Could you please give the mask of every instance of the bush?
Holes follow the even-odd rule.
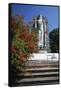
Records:
[[[11,64],[15,65],[17,69],[18,68],[20,68],[23,64],[24,66],[25,61],[27,61],[30,56],[33,52],[36,52],[38,48],[37,47],[37,35],[36,30],[32,30],[30,34],[29,30],[29,26],[25,24],[24,25],[23,18],[22,16],[14,16],[16,17],[12,17],[10,21],[10,28],[11,32],[12,44],[12,51],[11,60]]]

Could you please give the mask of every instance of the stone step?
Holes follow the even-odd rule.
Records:
[[[27,68],[38,68],[49,67],[47,68],[51,67],[52,68],[57,67],[58,69],[59,65],[55,65],[49,64],[51,65],[47,64],[43,64],[41,65],[28,65],[24,67]]]
[[[39,77],[35,78],[37,77],[33,78],[25,78],[18,80],[15,81],[19,84],[20,83],[22,83],[33,82],[38,81],[36,82],[41,81],[39,82],[45,81],[58,80],[60,78],[58,76],[55,76],[51,77]]]
[[[42,85],[46,84],[44,85],[49,84],[58,84],[59,82],[59,63],[56,61],[52,62],[50,61],[46,62],[48,61],[33,60],[29,61],[31,60],[27,61],[25,64],[25,67],[21,69],[23,70],[20,70],[16,73],[18,73],[16,78],[15,85],[18,86],[22,86],[35,85]]]
[[[28,61],[25,63],[25,67],[21,70],[23,71],[19,70],[16,80],[16,85],[19,86],[23,86],[26,85],[24,86],[31,85],[38,85],[51,84],[58,84],[59,82],[59,67],[58,62],[46,62],[42,61],[41,63],[41,61],[33,60],[34,61],[30,60],[32,61]]]
[[[55,84],[59,84],[59,80],[47,80],[45,81],[38,81],[28,82],[16,83],[16,86],[31,86],[44,85],[48,85]],[[13,86],[14,86],[14,85],[13,84]]]
[[[58,71],[60,70],[56,67],[46,67],[40,68],[34,67],[36,68],[32,67],[31,68],[27,68],[23,69],[23,71],[28,72],[29,70],[29,72],[33,71],[37,71],[35,72],[40,71],[40,72],[47,71],[45,72],[52,71]]]
[[[24,78],[28,79],[28,78],[32,79],[33,78],[42,78],[46,77],[44,78],[49,77],[54,77],[52,76],[56,77],[54,76],[59,76],[59,74],[46,74],[48,75],[42,74],[44,75],[34,75],[22,76],[17,76],[17,80],[20,80],[22,78],[23,79]]]
[[[31,74],[34,73],[43,73],[41,72],[45,73],[48,72],[46,73],[51,72],[51,73],[54,72],[59,72],[59,68],[55,67],[53,68],[49,68],[45,67],[47,68],[27,68],[24,70],[16,72],[19,74],[25,73],[23,72]]]
[[[31,76],[29,77],[34,76],[40,76],[45,75],[43,76],[49,75],[53,76],[54,75],[58,75],[59,74],[58,70],[57,72],[53,71],[55,72],[46,72],[34,73],[30,72],[32,73],[26,72],[28,73],[19,73],[18,76],[20,76],[20,77],[24,75],[25,76]]]
[[[30,60],[25,63],[25,69],[27,67],[31,67],[29,68],[34,67],[58,67],[59,65],[59,63],[57,62],[47,62],[41,61],[37,60],[39,61],[35,60],[31,61],[33,60],[30,61]]]
[[[27,68],[26,67],[25,72],[21,73],[22,72],[19,72],[16,80],[16,84],[17,86],[21,86],[34,85],[38,85],[51,84],[58,84],[59,82],[59,68],[57,67],[45,67],[39,68],[41,67],[36,68],[38,67],[33,68],[35,67],[30,67],[32,68]]]

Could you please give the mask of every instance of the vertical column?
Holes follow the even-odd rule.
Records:
[[[42,47],[42,36],[41,38],[42,34],[41,30],[38,30],[38,46],[39,48]]]
[[[35,16],[35,28],[37,28],[37,18]]]
[[[40,32],[41,30],[40,38],[41,36],[40,41],[40,45],[43,49],[44,45],[44,31],[43,24],[43,20],[41,24],[41,27]]]
[[[47,30],[47,26],[46,22],[44,22],[45,26],[45,48],[47,48],[47,34],[48,34]]]
[[[49,48],[49,39],[47,26],[47,22],[45,22],[45,46],[48,51]]]

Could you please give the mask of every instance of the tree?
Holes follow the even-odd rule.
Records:
[[[56,53],[54,52],[59,52],[59,28],[55,28],[57,29],[54,29],[49,33],[50,43],[51,52]]]
[[[11,64],[15,65],[17,69],[18,68],[19,68],[24,65],[25,61],[27,61],[30,56],[32,53],[37,51],[37,34],[35,30],[32,30],[30,34],[29,30],[29,26],[25,24],[24,25],[23,18],[22,16],[14,16],[16,17],[12,17],[10,23],[11,36],[12,40],[12,51],[11,60]]]

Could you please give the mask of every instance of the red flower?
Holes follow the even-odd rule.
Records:
[[[16,46],[12,46],[12,52],[15,53],[16,53],[16,48],[17,50]]]

